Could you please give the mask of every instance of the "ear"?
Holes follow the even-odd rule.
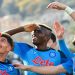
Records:
[[[50,40],[50,37],[48,36],[46,37],[45,38],[47,42]]]

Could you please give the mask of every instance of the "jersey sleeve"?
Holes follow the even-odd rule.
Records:
[[[67,58],[72,58],[74,56],[72,52],[70,51],[65,42],[63,38],[62,40],[59,40],[59,42],[60,50],[64,53]]]
[[[14,53],[15,53],[23,59],[25,58],[27,51],[29,51],[32,47],[29,45],[25,43],[20,43],[14,42],[14,50],[13,48]]]
[[[63,68],[69,73],[71,73],[69,74],[73,73],[73,60],[71,59],[66,62],[62,64]]]

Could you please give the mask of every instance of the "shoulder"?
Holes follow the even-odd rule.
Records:
[[[34,48],[32,46],[26,43],[18,42],[14,42],[14,47],[18,47],[16,46],[21,47],[25,47]]]

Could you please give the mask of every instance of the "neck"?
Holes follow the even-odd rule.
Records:
[[[48,49],[47,45],[48,44],[44,43],[40,45],[35,46],[38,47],[36,48],[40,50],[44,50]]]
[[[6,57],[5,53],[4,55],[2,54],[0,54],[0,61],[3,62],[5,61]]]

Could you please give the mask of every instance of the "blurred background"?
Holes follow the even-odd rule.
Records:
[[[73,37],[75,33],[74,28],[75,30],[75,23],[68,14],[63,11],[60,11],[49,9],[46,8],[49,3],[54,1],[58,1],[68,5],[73,9],[75,9],[75,0],[0,0],[0,31],[3,32],[7,31],[9,30],[20,26],[23,25],[30,23],[39,23],[46,24],[52,27],[54,20],[59,20],[57,21],[61,22],[62,25],[64,25],[65,31],[64,37],[66,41],[66,43],[70,46],[68,46],[72,52],[75,52],[74,50],[75,50],[74,46],[72,44]],[[14,40],[15,41],[26,42],[31,45],[32,45],[31,40],[30,36],[31,37],[30,33],[19,33],[17,34],[13,36],[12,36]],[[12,53],[9,54],[11,55],[10,59],[12,59]],[[15,57],[16,59],[16,56]]]
[[[49,3],[54,1],[58,1],[68,5],[72,8],[75,9],[75,0],[0,0],[0,31],[3,31],[1,32],[5,31],[18,27],[22,25],[24,25],[28,23],[41,23],[46,24],[52,27],[54,20],[56,20],[60,21],[65,28],[65,36],[63,37],[67,38],[64,40],[67,40],[68,45],[72,45],[68,47],[72,48],[70,49],[72,50],[74,49],[71,42],[73,38],[75,26],[74,24],[75,24],[74,22],[69,15],[67,15],[64,11],[60,11],[49,9],[46,8]],[[17,34],[13,36],[14,40],[23,42],[27,42],[27,43],[31,44],[31,39],[28,37],[32,37],[30,35],[30,33],[21,33],[21,34]],[[20,35],[24,36],[22,37],[20,37]]]

